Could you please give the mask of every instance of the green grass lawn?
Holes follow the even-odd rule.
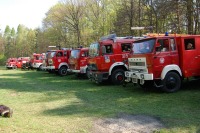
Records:
[[[14,109],[13,118],[0,118],[0,132],[11,133],[15,132],[18,133],[61,133],[65,132],[70,133],[90,133],[91,129],[93,125],[93,121],[99,118],[113,117],[120,113],[148,115],[158,117],[165,125],[167,127],[160,132],[175,132],[173,133],[182,132],[189,132],[193,133],[200,132],[200,85],[199,81],[184,82],[181,90],[175,93],[163,93],[159,91],[153,90],[146,92],[142,90],[139,86],[134,86],[128,83],[127,87],[108,85],[110,84],[98,85],[86,79],[79,79],[74,75],[70,75],[63,77],[54,74],[50,74],[46,72],[36,71],[7,70],[1,66],[0,73],[0,104],[4,104]]]

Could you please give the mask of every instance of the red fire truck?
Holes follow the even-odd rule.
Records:
[[[42,70],[42,65],[44,58],[45,54],[41,53],[43,54],[39,54],[33,53],[30,63],[31,63],[31,66],[33,69]]]
[[[89,53],[89,49],[87,48],[75,48],[77,49],[72,49],[71,52],[69,59],[69,72],[77,73],[78,75],[82,74],[80,75],[86,75],[88,77],[89,74],[87,73],[89,72],[87,68],[87,60]]]
[[[129,71],[125,71],[126,82],[132,82],[139,85],[144,88],[154,87],[153,86],[161,88],[164,92],[174,92],[180,89],[182,81],[185,78],[195,77],[200,76],[200,36],[194,35],[170,35],[166,36],[154,36],[139,40],[134,42],[133,52],[128,59]],[[193,47],[189,47],[190,44]]]
[[[134,39],[131,37],[116,37],[115,33],[101,38],[99,42],[94,43],[90,45],[89,49],[88,66],[88,67],[90,71],[90,79],[95,81],[97,83],[101,83],[102,81],[109,80],[114,84],[122,84],[124,81],[124,73],[128,68],[127,64],[128,62],[128,56],[130,52],[132,43],[133,43]]]
[[[46,66],[47,71],[52,72],[58,72],[59,75],[63,76],[67,75],[67,69],[69,68],[68,61],[69,56],[71,51],[71,49],[68,49],[64,48],[60,50],[51,51],[47,53],[47,68]]]
[[[9,69],[16,69],[17,67],[17,58],[9,58],[6,63],[6,68]]]
[[[17,60],[17,68],[22,68],[23,66],[23,64],[28,64],[30,60],[30,57],[19,57]],[[26,67],[26,66],[25,65],[25,67]],[[24,67],[24,69],[25,69],[25,68]]]

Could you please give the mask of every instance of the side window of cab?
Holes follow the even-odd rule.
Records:
[[[176,46],[174,38],[170,38],[170,47],[171,51],[176,51]]]
[[[193,38],[189,39],[184,39],[184,42],[185,50],[194,50],[195,48],[195,39]]]
[[[105,45],[106,49],[106,53],[108,54],[112,53],[112,45]]]
[[[67,56],[67,51],[64,51],[64,56]]]
[[[62,57],[63,55],[63,53],[62,52],[58,52],[56,56],[58,57]]]
[[[130,52],[131,50],[131,44],[129,43],[124,43],[126,44],[121,44],[122,53],[123,52]]]
[[[156,51],[159,52],[165,52],[169,51],[169,40],[167,39],[159,39],[157,43],[157,45],[158,45],[160,46],[156,48]]]

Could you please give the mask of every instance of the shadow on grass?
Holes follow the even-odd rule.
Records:
[[[161,93],[157,90],[144,91],[138,86],[133,86],[133,84],[128,84],[125,88],[121,86],[114,86],[109,83],[101,85],[97,85],[97,84],[86,79],[77,79],[75,75],[70,75],[63,77],[61,77],[55,74],[50,74],[47,72],[39,71],[19,71],[21,70],[14,71],[10,70],[5,73],[0,73],[0,89],[7,89],[16,91],[20,92],[24,92],[43,93],[46,97],[34,100],[38,103],[55,101],[60,99],[66,100],[66,104],[64,104],[60,107],[56,107],[52,109],[46,110],[40,114],[42,115],[59,116],[64,117],[70,116],[89,117],[108,117],[114,116],[119,113],[140,114],[151,115],[156,116],[161,118],[169,128],[178,127],[187,127],[191,125],[198,127],[200,122],[200,115],[199,97],[200,93],[199,86],[199,81],[184,82],[181,90],[175,93]]]

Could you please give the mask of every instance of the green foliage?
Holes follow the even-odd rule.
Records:
[[[14,28],[12,28],[11,32],[11,36],[14,37],[16,36],[16,33]]]
[[[4,36],[7,37],[11,34],[11,30],[9,26],[7,25],[4,32]]]
[[[167,31],[173,33],[183,33],[200,34],[200,28],[199,13],[200,5],[199,1],[194,1],[190,0],[186,1],[174,0],[103,0],[63,0],[50,8],[43,21],[43,26],[44,27],[32,30],[23,25],[19,24],[17,31],[13,27],[12,29],[7,25],[4,31],[3,38],[0,39],[1,50],[6,57],[30,56],[33,52],[37,52],[41,53],[47,51],[49,45],[59,45],[62,47],[78,47],[79,45],[88,46],[93,42],[96,42],[100,37],[111,33],[115,33],[119,36],[140,36],[149,32],[163,33]],[[146,27],[151,26],[154,28],[147,30],[131,30],[131,27],[141,27]]]
[[[5,66],[5,63],[7,59],[4,55],[5,54],[0,54],[0,64],[1,66]]]

